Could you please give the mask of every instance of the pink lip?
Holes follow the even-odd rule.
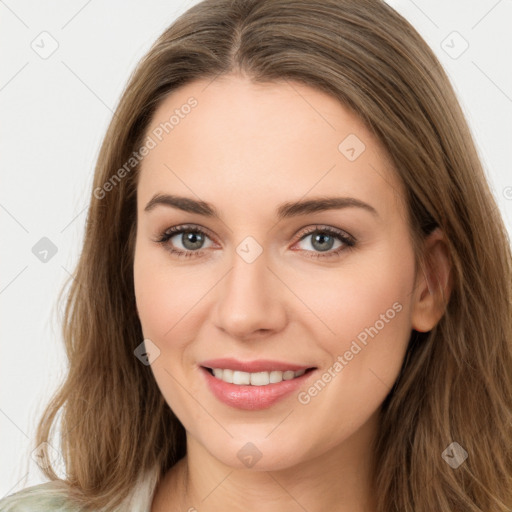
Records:
[[[298,389],[316,370],[308,371],[301,376],[290,380],[284,380],[278,383],[270,384],[264,386],[244,385],[238,385],[224,382],[224,381],[215,377],[204,367],[200,367],[200,371],[204,375],[207,385],[214,396],[220,401],[225,404],[239,409],[255,411],[268,408]],[[223,365],[213,367],[216,368],[223,368]]]
[[[209,368],[231,369],[251,373],[267,371],[269,372],[274,370],[281,371],[298,371],[304,369],[312,368],[314,366],[306,366],[271,360],[257,360],[244,362],[231,358],[221,358],[217,359],[213,359],[201,362],[200,365]]]

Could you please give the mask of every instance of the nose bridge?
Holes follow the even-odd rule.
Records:
[[[237,337],[248,337],[255,331],[280,329],[285,319],[285,309],[283,303],[278,281],[269,269],[270,264],[268,254],[254,237],[246,237],[236,247],[231,260],[231,269],[222,284],[220,296],[218,297],[216,321],[219,328]]]
[[[228,279],[230,286],[235,292],[240,288],[239,292],[252,291],[250,295],[256,298],[259,294],[264,293],[265,285],[265,281],[268,281],[268,252],[264,250],[262,245],[251,236],[247,236],[235,249],[235,253],[232,260],[232,270]]]

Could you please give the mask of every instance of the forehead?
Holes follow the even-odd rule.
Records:
[[[318,90],[297,82],[257,83],[238,76],[225,76],[212,80],[202,80],[186,85],[167,96],[158,107],[146,131],[146,136],[153,140],[154,146],[142,160],[137,195],[147,202],[154,193],[177,193],[210,201],[224,210],[228,205],[218,205],[217,197],[228,199],[231,206],[246,209],[249,205],[262,207],[262,203],[276,203],[309,195],[348,195],[379,204],[381,209],[400,208],[401,186],[386,152],[380,142],[365,126],[361,119],[334,98]]]

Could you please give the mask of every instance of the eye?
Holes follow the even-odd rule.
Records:
[[[203,251],[201,249],[207,248],[210,246],[203,247],[205,240],[209,237],[206,231],[196,226],[181,225],[170,228],[160,235],[160,237],[155,241],[166,246],[168,251],[180,257],[193,257],[202,255]],[[180,243],[182,247],[179,247]]]
[[[326,226],[317,226],[310,228],[306,233],[302,232],[301,237],[298,243],[303,241],[311,237],[310,241],[306,245],[305,252],[310,253],[307,257],[320,258],[337,256],[343,251],[354,247],[356,242],[355,238],[341,230]],[[333,250],[332,250],[337,240],[340,244]]]
[[[353,248],[356,243],[355,238],[343,231],[336,228],[325,226],[314,226],[306,231],[302,231],[298,243],[305,241],[309,237],[311,237],[308,247],[300,249],[309,257],[316,258],[337,257],[342,251]],[[204,244],[207,239],[212,241],[206,229],[197,226],[185,225],[180,225],[168,229],[160,235],[156,242],[164,245],[169,252],[179,257],[195,257],[202,256],[204,252],[203,249],[211,248],[211,244],[205,247]],[[337,240],[339,246],[332,250]]]

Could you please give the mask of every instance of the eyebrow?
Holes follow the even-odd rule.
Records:
[[[279,220],[328,210],[349,208],[354,207],[363,209],[378,217],[379,215],[376,209],[372,206],[358,199],[350,197],[319,197],[310,199],[283,203],[279,205],[276,211],[277,216]],[[198,214],[207,217],[216,217],[220,218],[219,211],[211,204],[207,202],[190,198],[180,196],[165,194],[156,194],[147,204],[144,211],[149,212],[159,205],[176,208],[186,212]]]

